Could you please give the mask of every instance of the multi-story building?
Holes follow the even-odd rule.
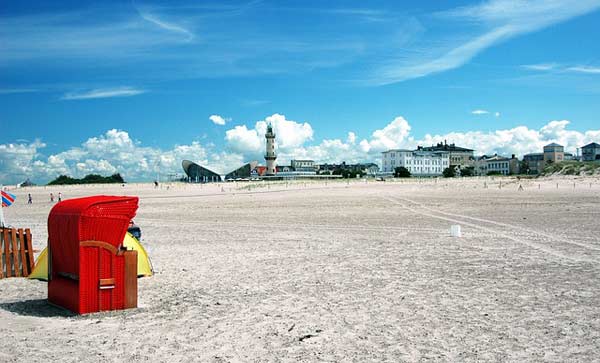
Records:
[[[482,175],[497,174],[508,175],[515,174],[519,173],[519,161],[513,153],[511,158],[495,155],[491,157],[483,156],[475,162],[475,173],[478,175]]]
[[[549,163],[561,162],[565,160],[572,160],[573,158],[572,154],[564,152],[564,147],[556,143],[552,143],[543,147],[543,153],[531,153],[523,156],[523,160],[527,165],[527,170],[522,171],[529,174],[538,174],[542,172],[545,166]]]
[[[316,167],[313,160],[299,160],[295,159],[297,160],[291,160],[291,168],[295,171],[310,172],[314,172],[316,171]]]
[[[582,152],[582,161],[600,161],[600,144],[594,142],[584,146],[581,148]]]
[[[564,148],[563,146],[556,143],[552,143],[543,147],[544,161],[545,163],[552,162],[560,162],[564,161]]]
[[[526,164],[527,170],[523,170],[524,173],[531,174],[539,174],[543,170],[544,166],[544,153],[531,153],[523,156],[523,160]]]
[[[383,173],[393,173],[396,167],[405,167],[414,176],[437,176],[442,175],[444,169],[450,167],[449,153],[445,151],[425,151],[421,149],[416,150],[396,149],[386,151],[382,153],[382,169]]]
[[[474,154],[474,150],[456,146],[454,143],[448,144],[445,140],[444,143],[439,143],[435,146],[425,147],[418,146],[416,150],[429,151],[439,151],[448,152],[449,156],[449,161],[451,166],[457,166],[462,167],[469,166],[473,166],[475,161]]]

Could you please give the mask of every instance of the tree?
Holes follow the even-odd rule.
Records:
[[[521,160],[519,164],[519,170],[521,174],[529,174],[529,163],[525,160]]]
[[[410,172],[407,168],[403,167],[396,167],[394,171],[394,177],[399,178],[407,178],[411,177],[411,173]]]
[[[449,167],[443,170],[443,175],[445,178],[449,178],[457,176],[456,175],[455,169],[453,167]]]
[[[54,180],[48,183],[48,185],[56,185],[79,184],[93,184],[116,183],[126,183],[122,177],[118,172],[109,177],[104,177],[100,175],[96,174],[87,174],[84,178],[80,179],[70,177],[65,175],[61,175]]]
[[[462,176],[467,176],[465,177],[473,176],[474,174],[474,167],[470,166],[471,167],[465,167],[460,169],[461,175]]]
[[[113,174],[110,178],[114,183],[125,183],[125,181],[121,175],[119,174],[121,173],[115,173],[117,174]]]

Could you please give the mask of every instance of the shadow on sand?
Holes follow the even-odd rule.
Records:
[[[33,300],[29,300],[17,302],[0,304],[0,308],[19,315],[37,317],[72,317],[77,315],[77,314],[56,306],[49,303],[47,299],[35,299]]]

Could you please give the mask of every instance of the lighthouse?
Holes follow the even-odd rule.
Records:
[[[265,135],[266,141],[266,151],[265,158],[267,167],[266,174],[268,176],[274,176],[276,173],[276,167],[275,160],[276,162],[275,145],[275,133],[273,132],[272,125],[269,123],[267,127],[267,131]]]

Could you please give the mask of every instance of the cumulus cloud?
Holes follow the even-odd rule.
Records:
[[[261,138],[258,133],[256,129],[248,129],[245,124],[240,126],[236,126],[232,129],[226,131],[226,135],[225,138],[231,150],[236,151],[248,153],[256,153],[261,151],[262,145]]]
[[[370,140],[363,139],[360,143],[360,146],[363,151],[367,153],[371,152],[381,152],[385,150],[399,148],[404,145],[411,143],[412,139],[409,139],[409,135],[411,128],[407,120],[400,116],[396,118],[382,129],[373,132]]]
[[[354,144],[356,140],[356,134],[353,132],[348,132],[347,139],[347,143]]]
[[[295,149],[313,139],[313,130],[311,125],[306,122],[302,123],[286,119],[285,115],[277,114],[277,113],[267,117],[263,120],[256,122],[254,128],[248,129],[246,125],[236,126],[232,129],[226,131],[225,139],[229,148],[234,151],[248,153],[252,155],[256,158],[260,157],[260,153],[265,150],[265,140],[264,136],[266,132],[268,124],[271,124],[276,135],[276,139],[278,150],[284,153]]]
[[[570,122],[566,120],[551,121],[539,129],[533,129],[525,126],[489,131],[452,132],[443,134],[428,134],[419,138],[412,136],[410,123],[401,116],[395,118],[382,128],[375,130],[369,137],[357,142],[358,138],[354,132],[348,132],[345,137],[325,139],[313,145],[313,128],[309,123],[290,120],[279,114],[275,114],[255,123],[254,129],[240,124],[225,132],[226,150],[214,150],[214,146],[201,144],[196,141],[189,144],[177,145],[165,150],[146,146],[130,137],[127,131],[112,129],[101,135],[89,138],[80,145],[46,157],[39,151],[47,146],[39,140],[30,143],[0,144],[0,182],[6,184],[21,182],[28,177],[37,182],[45,182],[63,174],[80,177],[90,173],[109,174],[120,172],[128,181],[152,180],[158,171],[164,175],[168,173],[182,173],[181,161],[188,158],[220,174],[224,174],[251,160],[263,162],[264,134],[268,123],[272,123],[278,142],[278,164],[285,165],[292,159],[312,159],[319,163],[360,162],[373,162],[380,163],[382,150],[400,148],[414,149],[417,145],[429,146],[444,141],[476,150],[476,154],[521,155],[532,152],[540,152],[545,144],[556,142],[564,146],[566,151],[574,153],[576,149],[588,143],[600,141],[600,129],[583,132],[569,129]]]
[[[480,115],[489,114],[489,111],[480,109],[477,109],[470,112],[475,115]]]
[[[127,181],[146,180],[151,180],[159,173],[163,174],[182,173],[181,162],[184,159],[192,160],[206,166],[219,173],[225,173],[241,165],[244,156],[239,154],[214,151],[196,141],[186,145],[176,145],[167,150],[144,146],[138,141],[133,140],[127,131],[112,129],[102,135],[90,138],[80,145],[46,157],[42,157],[40,152],[46,145],[38,140],[32,143],[10,144],[0,145],[0,183],[11,184],[23,181],[28,177],[37,182],[44,183],[62,174],[79,177],[92,173],[107,175],[119,172]]]
[[[225,125],[226,121],[226,119],[219,115],[212,115],[208,117],[214,124],[219,125]]]
[[[427,146],[445,141],[476,150],[476,154],[492,154],[496,153],[509,156],[514,153],[520,156],[526,153],[541,151],[544,145],[555,141],[563,145],[569,153],[587,143],[600,140],[600,130],[590,130],[583,132],[568,129],[569,120],[552,121],[537,130],[523,126],[492,131],[483,131],[453,132],[442,134],[427,134],[419,139],[411,135],[411,126],[407,120],[399,116],[380,129],[373,131],[370,137],[357,142],[357,135],[353,132],[348,132],[346,139],[336,138],[322,140],[319,144],[310,145],[306,137],[303,142],[296,142],[294,147],[278,148],[278,165],[288,164],[291,159],[312,159],[318,162],[380,162],[382,151],[401,148],[412,149],[419,145]],[[230,148],[250,159],[262,161],[264,128],[248,129],[244,126],[237,126],[229,131],[228,139]],[[500,113],[496,111],[495,116],[499,117]]]

